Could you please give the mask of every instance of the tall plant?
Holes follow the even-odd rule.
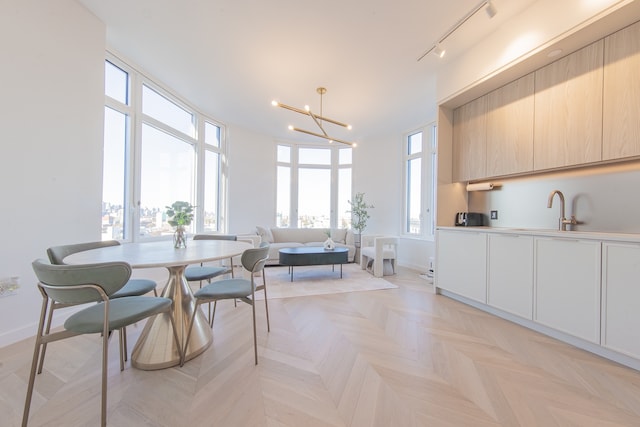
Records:
[[[366,228],[367,222],[370,217],[368,209],[374,208],[374,206],[366,203],[364,200],[364,193],[359,192],[354,195],[353,201],[349,200],[348,202],[351,206],[351,210],[349,211],[352,215],[352,219],[351,224],[352,228],[356,231],[358,235],[361,235],[362,231]]]

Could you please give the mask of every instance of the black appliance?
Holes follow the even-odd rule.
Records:
[[[471,212],[457,212],[455,219],[455,226],[483,226],[485,223],[484,219],[485,215],[481,213]]]

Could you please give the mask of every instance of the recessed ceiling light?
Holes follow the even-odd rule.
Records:
[[[546,55],[550,58],[555,57],[559,55],[563,52],[562,49],[556,49],[551,51]]]

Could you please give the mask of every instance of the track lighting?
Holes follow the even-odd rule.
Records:
[[[441,48],[439,44],[438,44],[433,48],[432,53],[435,55],[440,58],[444,57],[444,56],[446,52],[445,50]]]
[[[497,10],[491,1],[488,1],[485,10],[486,12],[489,17],[489,18],[493,18],[497,13]]]
[[[497,13],[497,10],[491,0],[483,0],[457,22],[446,32],[439,38],[434,43],[431,48],[425,51],[416,61],[419,61],[432,52],[440,58],[444,56],[445,50],[439,45],[442,43],[468,20],[484,7],[486,6],[485,10],[489,18],[493,18]]]

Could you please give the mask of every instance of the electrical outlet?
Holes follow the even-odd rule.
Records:
[[[497,210],[493,210],[492,209],[490,218],[493,220],[497,220],[498,218],[498,212]]]
[[[19,281],[19,277],[15,276],[13,277],[0,279],[0,297],[5,297],[15,295],[17,295],[17,292],[20,286]]]

